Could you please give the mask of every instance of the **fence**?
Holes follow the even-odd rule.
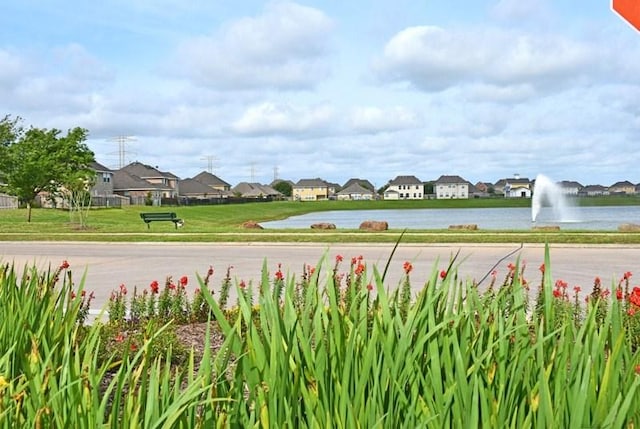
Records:
[[[18,208],[18,200],[16,197],[4,194],[0,194],[0,209],[7,209]]]

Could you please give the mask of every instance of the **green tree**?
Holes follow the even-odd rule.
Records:
[[[53,196],[60,194],[71,189],[78,189],[78,182],[82,181],[85,189],[94,174],[89,165],[95,158],[93,153],[86,145],[87,130],[78,127],[69,131],[65,137],[56,129],[41,129],[32,127],[25,131],[18,124],[19,120],[13,122],[6,116],[0,124],[0,138],[3,138],[0,168],[7,192],[17,197],[27,208],[27,222],[31,222],[31,206],[36,196],[41,192],[46,192]]]
[[[280,192],[284,195],[288,197],[291,197],[292,193],[292,187],[291,183],[287,181],[281,180],[274,184],[273,187],[276,190]]]

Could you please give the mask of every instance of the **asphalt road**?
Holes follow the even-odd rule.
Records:
[[[342,271],[347,271],[351,257],[362,256],[369,267],[374,263],[382,272],[392,252],[394,244],[289,244],[239,243],[227,244],[143,243],[30,242],[0,242],[0,262],[14,264],[20,271],[26,266],[35,265],[40,268],[57,267],[65,260],[70,264],[74,280],[78,282],[86,270],[85,290],[94,292],[96,299],[91,307],[98,309],[105,305],[112,291],[124,283],[131,291],[135,285],[140,289],[147,287],[153,279],[162,284],[168,275],[176,280],[185,275],[189,277],[189,290],[196,288],[196,274],[205,275],[210,265],[214,268],[214,275],[210,284],[218,288],[228,267],[232,266],[231,274],[234,279],[257,283],[265,260],[269,271],[273,275],[281,263],[283,273],[300,276],[304,265],[317,266],[322,257],[326,257],[325,273],[331,269],[337,255],[343,255]],[[501,245],[429,245],[401,244],[393,256],[386,280],[388,287],[396,287],[402,278],[404,261],[410,261],[414,267],[411,277],[413,287],[418,290],[435,269],[439,271],[447,267],[450,258],[458,252],[458,278],[480,280],[504,257],[514,251],[518,251],[498,264],[496,269],[499,280],[507,273],[507,263],[515,263],[517,258],[526,263],[525,276],[533,286],[540,284],[539,266],[544,262],[544,245],[526,244],[519,250],[520,244]],[[554,279],[561,279],[568,282],[571,289],[578,284],[586,294],[590,291],[595,277],[599,276],[606,287],[618,281],[625,272],[640,273],[640,246],[612,245],[604,246],[550,245],[551,271]]]

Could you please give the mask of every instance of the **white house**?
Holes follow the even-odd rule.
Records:
[[[435,183],[435,191],[437,199],[469,199],[469,182],[457,175],[442,175]]]
[[[424,183],[414,176],[397,176],[396,178],[389,182],[388,186],[384,193],[384,199],[397,200],[404,200],[408,199],[415,200],[420,200],[424,198]]]

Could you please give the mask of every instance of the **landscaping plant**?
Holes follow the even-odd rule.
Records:
[[[418,294],[412,294],[410,275],[415,269],[409,260],[402,264],[403,277],[399,284],[388,284],[385,273],[359,256],[324,258],[314,267],[305,265],[299,277],[264,262],[262,277],[255,282],[232,278],[231,266],[218,282],[211,267],[204,278],[154,281],[130,294],[125,284],[116,288],[103,319],[90,324],[85,323],[87,299],[82,279],[76,286],[67,265],[42,273],[32,267],[21,274],[7,264],[0,272],[0,333],[0,426],[59,427],[409,427],[638,427],[640,414],[640,287],[633,287],[631,272],[607,288],[597,278],[590,294],[553,277],[548,249],[538,282],[526,281],[526,264],[518,260],[493,272],[488,285],[458,280],[458,260],[439,261]],[[199,349],[185,344],[178,333],[204,327]]]

